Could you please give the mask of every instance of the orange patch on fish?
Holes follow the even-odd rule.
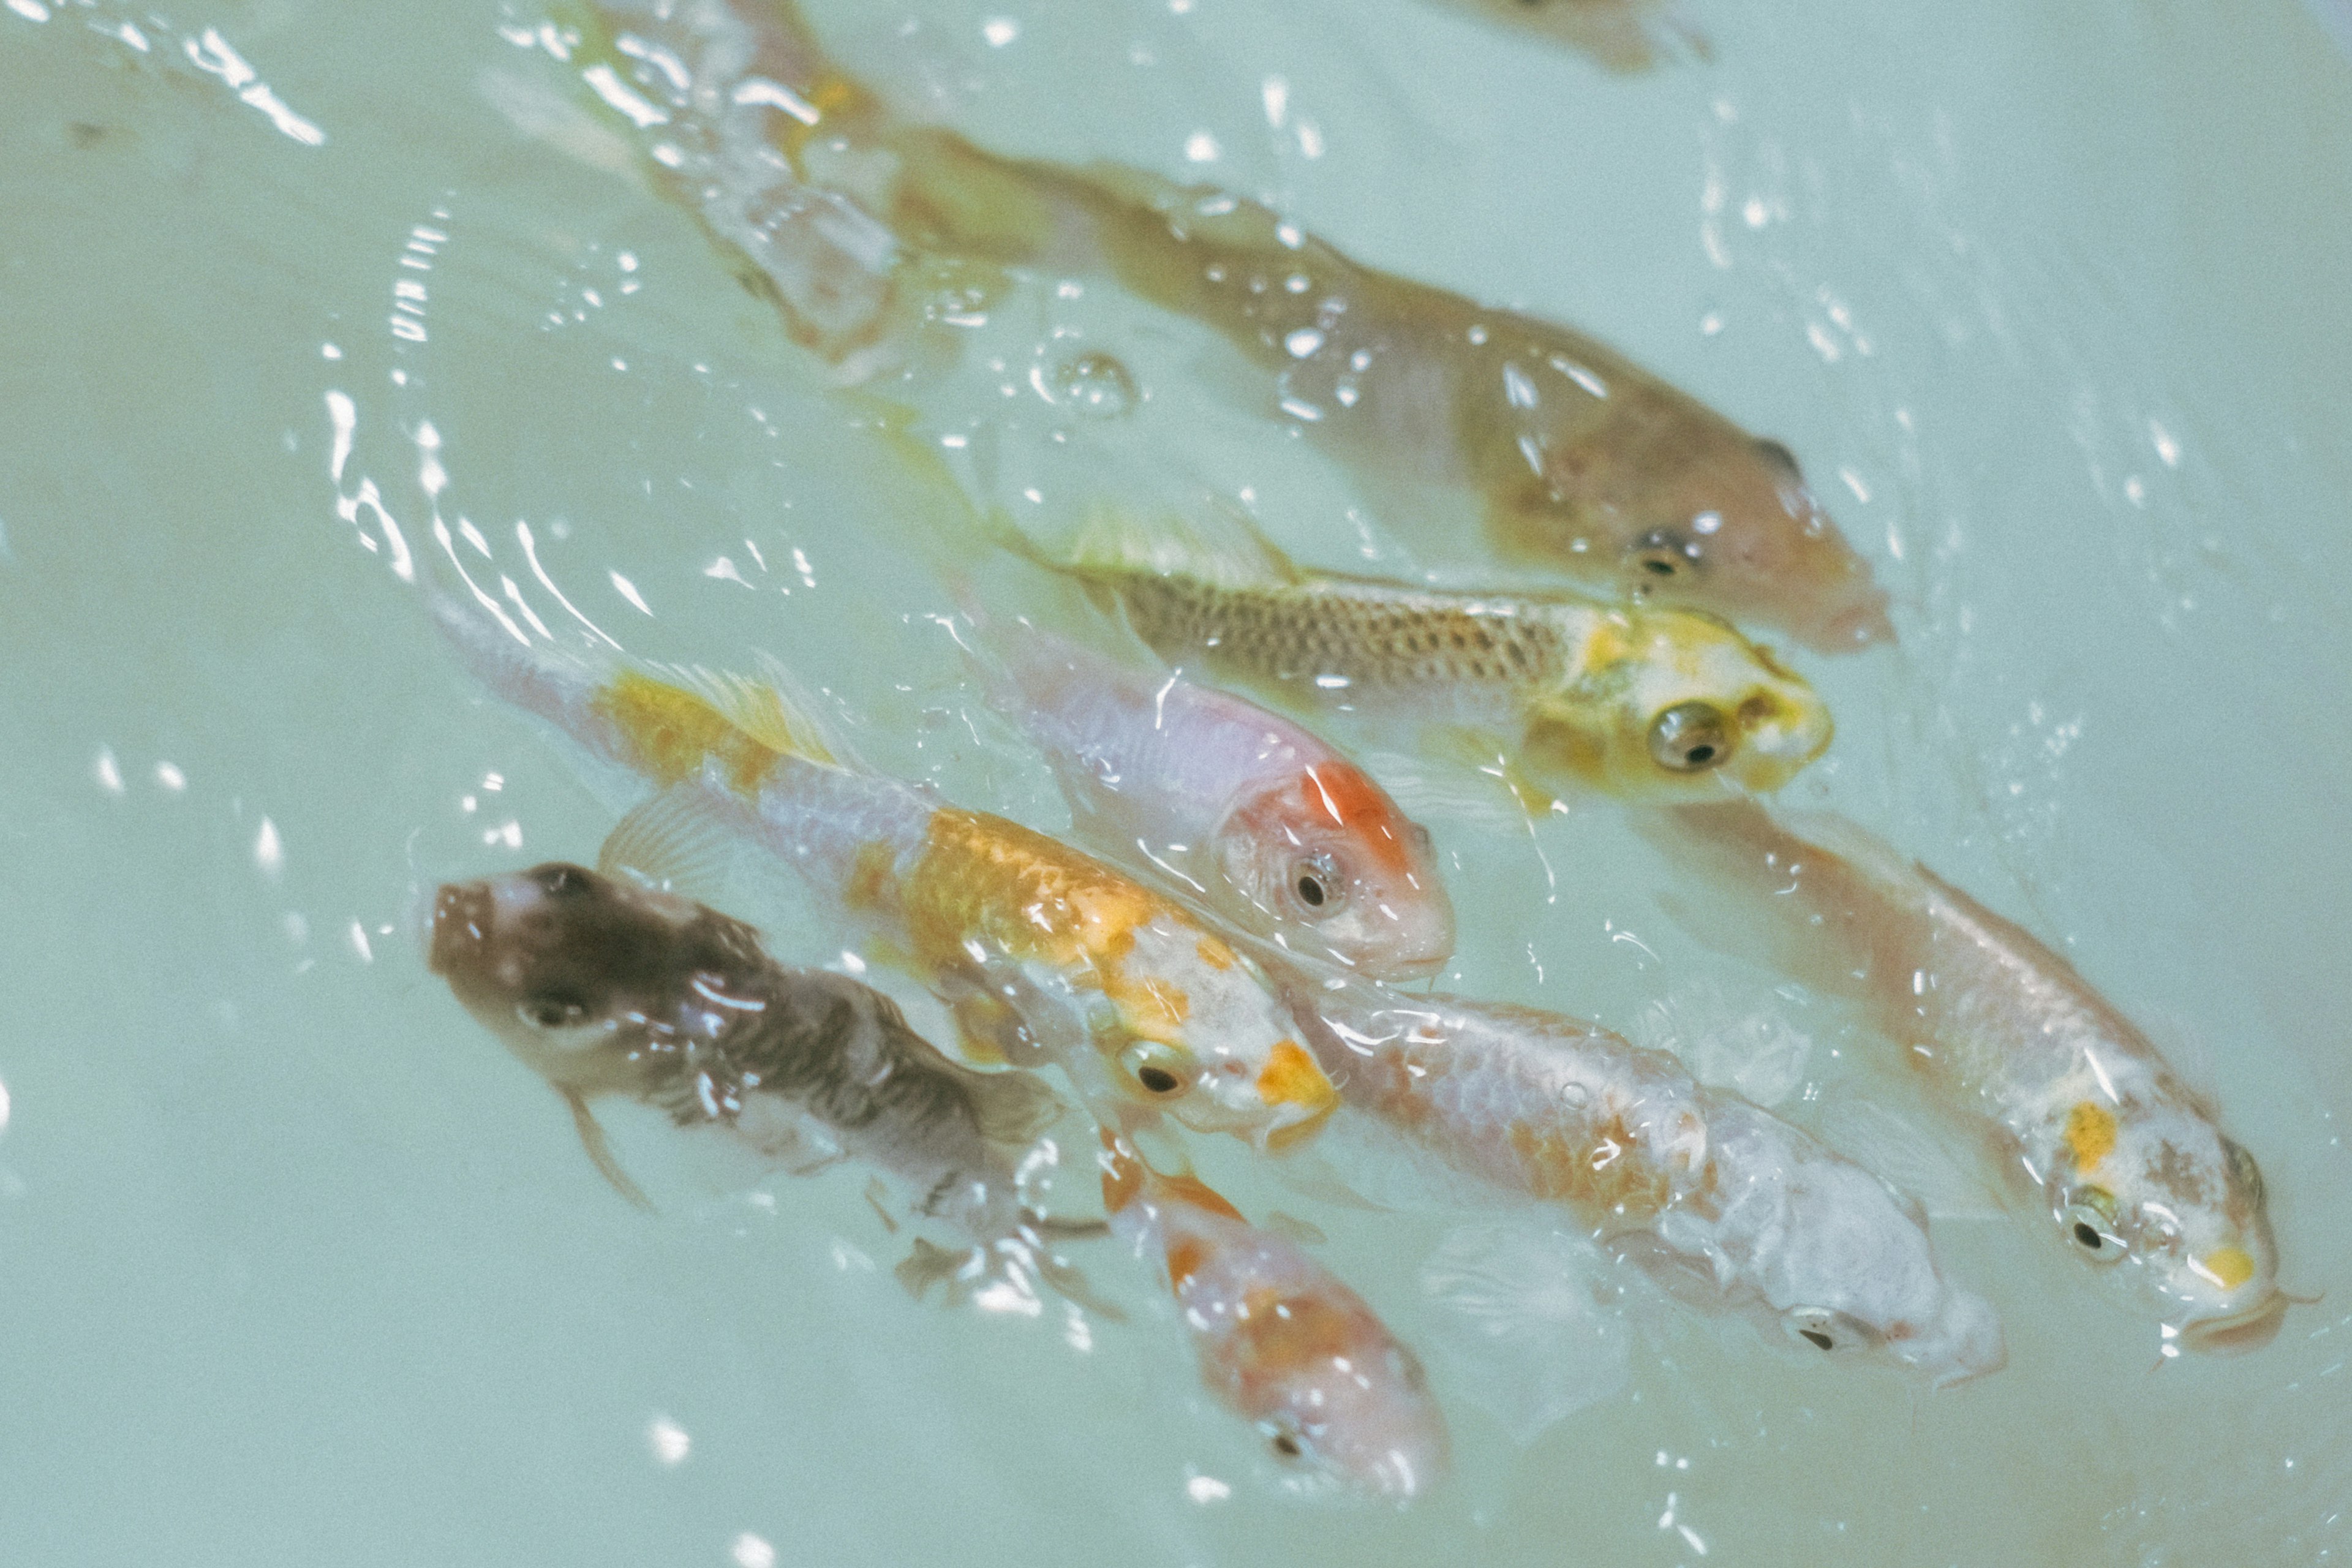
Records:
[[[1206,1259],[1206,1247],[1197,1240],[1187,1237],[1172,1242],[1167,1249],[1166,1261],[1171,1288],[1181,1292]]]
[[[2069,1112],[2063,1136],[2079,1171],[2092,1171],[2112,1152],[2116,1144],[2117,1130],[2114,1115],[2097,1103],[2086,1100],[2076,1103]]]
[[[1245,1292],[1229,1352],[1231,1374],[1244,1387],[1256,1388],[1265,1380],[1281,1378],[1318,1363],[1351,1357],[1362,1349],[1361,1320],[1337,1302],[1315,1296],[1281,1293],[1263,1288]]]
[[[1215,936],[1202,936],[1196,945],[1196,952],[1201,960],[1210,967],[1222,972],[1232,969],[1235,962],[1235,955],[1232,948]]]
[[[1306,768],[1299,791],[1310,812],[1349,832],[1381,864],[1397,872],[1411,869],[1405,821],[1388,795],[1361,771],[1344,762],[1331,761]]]
[[[1167,1200],[1180,1203],[1236,1221],[1242,1221],[1243,1215],[1230,1202],[1196,1177],[1185,1175],[1158,1177]]]
[[[845,904],[850,909],[862,911],[878,910],[887,907],[896,894],[895,853],[889,845],[875,842],[860,847],[843,893]]]
[[[1256,1086],[1261,1098],[1268,1104],[1296,1103],[1320,1106],[1336,1097],[1331,1084],[1313,1057],[1292,1039],[1277,1041],[1258,1078]]]
[[[1114,965],[1132,946],[1134,930],[1171,905],[1118,872],[1064,845],[1005,819],[944,807],[932,816],[924,854],[909,879],[905,899],[919,953],[930,963],[958,964],[965,943],[976,939],[1012,955],[1066,966],[1086,962]]]

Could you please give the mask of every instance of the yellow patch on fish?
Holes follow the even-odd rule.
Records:
[[[1201,960],[1213,969],[1223,972],[1232,969],[1235,961],[1235,954],[1231,947],[1214,936],[1202,936],[1197,944],[1196,951]]]
[[[2079,1171],[2091,1172],[2113,1151],[2116,1141],[2116,1123],[2112,1113],[2094,1101],[2079,1101],[2070,1111],[2063,1135]]]
[[[1137,986],[1145,1001],[1171,1025],[1183,1023],[1190,1014],[1190,1000],[1183,990],[1164,981],[1145,977]]]
[[[698,773],[709,758],[717,758],[734,788],[748,794],[778,758],[778,753],[750,736],[716,706],[699,695],[635,671],[623,671],[598,691],[592,703],[597,712],[619,730],[635,753],[637,766],[665,787]]]
[[[2234,1247],[2225,1247],[2207,1255],[2201,1263],[2200,1269],[2224,1289],[2235,1289],[2252,1277],[2256,1268],[2248,1252]]]

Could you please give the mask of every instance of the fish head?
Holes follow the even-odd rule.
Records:
[[[457,999],[520,1058],[561,1088],[589,1093],[625,1086],[633,1065],[672,1036],[695,980],[740,969],[749,929],[683,899],[619,882],[577,865],[551,862],[523,871],[441,887],[435,900],[428,942],[428,967],[447,980]]]
[[[1694,608],[1783,631],[1815,651],[1837,654],[1895,639],[1885,594],[1815,498],[1791,452],[1779,442],[1754,437],[1662,386],[1630,384],[1610,389],[1611,416],[1595,426],[1576,399],[1538,399],[1510,460],[1515,480],[1496,494],[1489,527],[1507,552],[1543,563],[1631,596]]]
[[[2278,1255],[2267,1216],[2264,1182],[2253,1156],[2190,1107],[2116,1107],[2086,1100],[2069,1110],[2062,1170],[2052,1183],[2052,1212],[2070,1249],[2099,1268],[2134,1263],[2163,1308],[2168,1335],[2188,1349],[2225,1354],[2261,1347],[2276,1335],[2287,1301],[2278,1283]]]
[[[1789,1338],[1805,1352],[1871,1358],[1906,1369],[1940,1389],[2000,1369],[2006,1362],[2005,1338],[1996,1311],[1984,1299],[1948,1279],[1934,1256],[1922,1213],[1864,1169],[1824,1152],[1797,1159],[1787,1175],[1786,1225],[1780,1249],[1764,1270],[1761,1291]]]
[[[1427,1491],[1451,1466],[1449,1435],[1419,1362],[1360,1304],[1337,1301],[1324,1292],[1286,1296],[1261,1321],[1272,1332],[1254,1335],[1244,1354],[1255,1377],[1248,1411],[1278,1464],[1380,1499],[1402,1504]]]
[[[1216,936],[1163,915],[1133,932],[1133,944],[1104,987],[1105,1008],[1092,1030],[1124,1094],[1200,1132],[1233,1134],[1276,1153],[1297,1146],[1318,1131],[1339,1104],[1339,1091],[1297,1037],[1294,1024],[1255,966]]]
[[[1648,494],[1653,511],[1638,520],[1621,558],[1629,593],[1782,630],[1816,653],[1835,654],[1895,639],[1885,591],[1815,499],[1794,458],[1784,446],[1725,426],[1680,468],[1661,476]]]
[[[1299,938],[1308,951],[1324,950],[1364,973],[1392,981],[1425,977],[1439,969],[1454,951],[1455,921],[1427,831],[1405,816],[1385,792],[1352,764],[1332,758],[1304,767],[1297,776],[1245,795],[1216,828],[1213,858],[1222,880],[1211,892],[1220,912],[1245,930]]]
[[[1542,694],[1531,704],[1521,752],[1539,783],[1558,778],[1633,797],[1654,800],[1720,800],[1726,783],[1759,794],[1780,788],[1828,747],[1834,731],[1828,707],[1804,679],[1782,666],[1769,647],[1753,643],[1714,616],[1675,610],[1639,609],[1614,616],[1591,637],[1585,675],[1567,689]]]

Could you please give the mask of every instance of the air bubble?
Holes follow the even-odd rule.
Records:
[[[1130,413],[1139,395],[1133,376],[1117,357],[1099,352],[1089,352],[1063,362],[1055,371],[1053,382],[1056,402],[1081,414],[1098,418],[1115,418]]]

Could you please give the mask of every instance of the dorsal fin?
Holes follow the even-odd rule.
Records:
[[[1174,518],[1148,523],[1110,509],[1097,509],[1080,529],[1066,558],[1066,569],[1080,574],[1097,572],[1192,577],[1221,588],[1233,589],[1289,585],[1300,580],[1300,570],[1251,524],[1235,519],[1236,542],[1227,545],[1215,544],[1187,522]]]
[[[759,679],[700,666],[656,667],[659,676],[708,706],[742,734],[771,752],[827,765],[852,766],[790,671],[763,652]]]

